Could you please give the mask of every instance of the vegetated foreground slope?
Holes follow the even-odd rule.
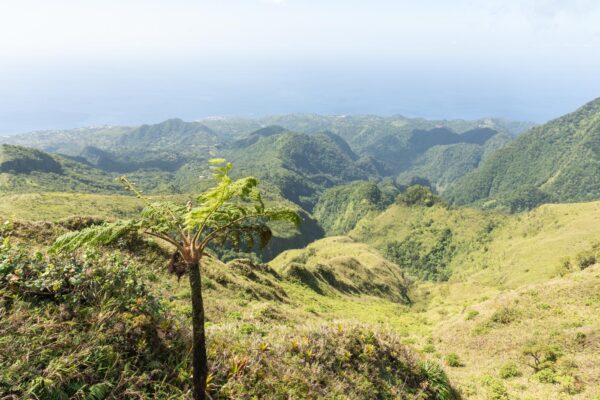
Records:
[[[572,113],[530,130],[483,162],[477,170],[465,177],[446,194],[449,199],[458,204],[468,204],[478,202],[492,206],[494,201],[501,201],[519,191],[524,198],[533,193],[544,202],[544,194],[557,202],[587,201],[598,199],[600,195],[600,99],[596,99]]]
[[[69,224],[2,224],[3,243],[0,247],[0,350],[5,356],[0,359],[0,393],[3,398],[124,398],[173,399],[190,398],[188,358],[190,342],[189,289],[163,271],[170,254],[155,244],[139,239],[121,242],[112,248],[89,252],[77,258],[49,258],[28,249],[33,231],[38,251]],[[319,296],[330,305],[350,304],[360,293],[348,293],[326,279],[320,280],[321,294],[297,281],[295,276],[246,260],[236,260],[226,264],[209,258],[204,264],[210,369],[209,389],[212,397],[221,399],[260,398],[421,398],[428,399],[453,398],[453,392],[442,369],[433,362],[421,359],[388,330],[337,316],[330,320],[323,315],[337,315],[332,311],[308,309],[303,296]],[[366,306],[377,305],[378,294],[374,291]],[[327,276],[341,282],[332,269]]]
[[[421,319],[413,320],[407,319],[409,335],[426,354],[446,363],[450,375],[465,398],[484,399],[574,398],[579,399],[596,399],[600,392],[597,360],[600,355],[600,327],[598,323],[600,276],[597,263],[600,259],[600,202],[544,205],[527,213],[509,215],[466,209],[451,209],[438,205],[423,207],[392,206],[378,217],[364,220],[349,235],[356,240],[368,241],[412,275],[424,276],[413,269],[417,265],[429,272],[435,267],[449,272],[446,282],[417,282],[408,293],[415,305],[410,308]],[[402,253],[415,257],[410,265],[404,265]],[[450,241],[438,234],[446,230],[452,232]],[[388,251],[390,243],[393,250],[399,247],[405,252]],[[423,275],[434,280],[439,276]]]
[[[442,363],[465,398],[524,398],[557,397],[592,399],[599,393],[593,379],[596,367],[591,364],[600,352],[596,322],[598,273],[593,261],[600,258],[599,203],[545,205],[533,211],[513,216],[470,209],[450,209],[441,205],[393,205],[378,216],[365,218],[348,237],[331,237],[317,241],[303,249],[284,252],[268,265],[238,260],[225,264],[213,259],[205,265],[205,285],[213,377],[212,391],[222,398],[238,398],[248,393],[271,399],[289,392],[300,398],[368,398],[417,391],[443,384],[443,374],[431,362]],[[120,253],[130,261],[112,260],[104,250],[78,261],[52,260],[59,277],[72,276],[83,283],[74,286],[68,278],[53,290],[55,276],[41,256],[15,257],[7,247],[2,249],[11,261],[3,264],[3,288],[12,291],[3,310],[2,328],[11,339],[0,343],[10,357],[2,379],[19,382],[18,390],[41,394],[43,389],[88,393],[92,385],[105,383],[109,394],[125,390],[103,365],[105,355],[133,392],[149,398],[181,397],[186,390],[185,349],[188,345],[189,289],[161,271],[169,255],[151,244],[122,242]],[[11,238],[11,245],[33,239],[38,251],[67,225],[36,224],[2,228]],[[86,279],[111,280],[86,272],[91,267],[99,274],[124,274],[138,282],[143,279],[148,294],[129,287],[97,286]],[[36,365],[45,365],[43,380],[35,380],[28,364],[13,365],[25,349],[47,347],[49,339],[58,344],[52,352],[37,352]],[[412,383],[399,393],[397,383],[383,383],[381,372],[391,368],[399,378],[418,384],[421,389],[413,389]],[[397,252],[388,252],[388,244],[401,242],[417,262],[403,266]],[[129,301],[87,303],[80,296],[107,296],[105,290]],[[433,274],[421,277],[445,282],[413,282],[408,275],[421,276],[415,267],[434,265]],[[536,357],[557,359],[536,370],[530,366],[533,353]],[[95,327],[124,330],[125,335],[103,335]],[[73,334],[91,347],[71,348]],[[141,258],[133,256],[130,246],[145,246]],[[551,348],[537,348],[533,338],[543,338]],[[412,355],[401,343],[420,349],[422,356]],[[45,337],[40,324],[58,327]],[[34,273],[13,272],[26,263]],[[16,324],[29,333],[14,338]],[[128,354],[137,354],[133,370],[124,366],[133,361]],[[154,310],[151,295],[162,305],[161,311]],[[312,379],[314,369],[319,368],[319,383]],[[24,297],[22,287],[33,291]],[[104,353],[91,351],[93,347],[102,348]],[[110,324],[102,319],[113,314]],[[58,303],[47,299],[58,295]],[[77,375],[65,363],[80,371]],[[257,378],[266,384],[255,385]]]
[[[402,193],[391,207],[399,188],[383,175],[401,173],[397,182],[428,181],[455,201],[522,211],[544,202],[595,198],[595,140],[598,136],[598,100],[573,113],[523,135],[507,148],[491,154],[507,142],[492,127],[453,123],[446,126],[415,125],[400,119],[372,120],[370,128],[343,117],[331,132],[325,132],[329,118],[291,118],[311,134],[291,133],[283,118],[247,133],[244,120],[191,124],[176,121],[106,136],[106,141],[121,140],[125,153],[88,148],[80,161],[19,148],[1,161],[7,175],[65,177],[66,160],[111,177],[124,168],[149,182],[171,177],[178,191],[185,187],[181,182],[203,184],[204,156],[223,155],[235,162],[240,175],[256,174],[276,193],[272,202],[290,200],[313,212],[327,234],[333,235],[296,250],[280,251],[308,244],[300,241],[275,247],[266,259],[279,255],[268,265],[249,260],[230,260],[240,253],[217,254],[226,264],[212,258],[205,266],[212,367],[211,389],[217,398],[279,398],[286,395],[301,398],[374,398],[422,396],[432,398],[450,393],[443,372],[434,365],[443,362],[465,399],[574,398],[595,400],[600,393],[594,361],[600,357],[597,290],[600,283],[596,263],[600,256],[600,203],[549,204],[518,214],[449,207],[424,188],[414,187]],[[111,259],[106,250],[75,260],[45,260],[43,253],[47,238],[72,225],[62,220],[59,224],[2,225],[2,236],[11,236],[11,243],[3,245],[1,328],[11,340],[0,341],[1,353],[15,355],[7,362],[1,382],[19,381],[16,397],[27,392],[43,397],[62,392],[80,397],[103,392],[122,395],[125,385],[144,398],[180,398],[188,391],[184,350],[189,347],[189,291],[159,270],[170,255],[147,242],[123,243],[117,253],[128,260]],[[132,197],[82,194],[24,193],[2,197],[0,212],[31,219],[57,219],[75,214],[111,215],[122,198],[126,214],[140,206]],[[132,149],[143,141],[165,141],[173,128],[182,134],[166,152],[177,155],[166,164],[154,163],[158,158],[138,159]],[[52,353],[36,351],[38,358],[30,364],[17,363],[29,343],[41,350],[52,341],[59,344]],[[306,214],[302,237],[319,238],[324,232],[310,215]],[[176,148],[207,142],[201,156],[179,153]],[[451,183],[481,163],[481,167],[463,180],[458,192]],[[94,346],[69,348],[71,334]],[[97,286],[110,274],[122,274],[123,281]],[[127,246],[146,246],[142,258],[133,256]],[[48,337],[40,333],[42,324],[57,327]],[[22,255],[12,245],[20,240],[28,243]],[[125,381],[120,381],[104,366],[112,364]],[[34,364],[45,366],[41,378],[29,367]],[[236,132],[233,138],[221,138],[224,127]],[[469,197],[481,187],[489,191],[482,197]],[[419,357],[411,353],[406,344],[421,350]],[[103,336],[103,328],[119,334]],[[116,316],[110,323],[104,319],[107,314]],[[150,266],[152,273],[134,265]],[[526,165],[529,158],[537,170]]]
[[[480,399],[530,398],[541,399],[597,399],[600,394],[598,379],[600,375],[600,324],[598,320],[600,313],[600,265],[595,265],[580,271],[504,293],[494,299],[470,306],[461,313],[446,318],[436,329],[426,350],[443,354],[456,353],[461,365],[448,369],[451,378],[460,383],[461,390],[467,398]]]

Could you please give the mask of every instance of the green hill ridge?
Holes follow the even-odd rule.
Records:
[[[122,189],[110,174],[80,162],[63,157],[46,153],[38,150],[10,145],[0,145],[0,192],[30,192],[55,191],[101,193],[123,193]]]
[[[532,129],[528,132],[520,136],[507,146],[485,160],[477,170],[467,175],[445,195],[455,204],[471,204],[475,203],[493,206],[494,202],[502,204],[506,197],[518,191],[522,191],[524,196],[537,190],[543,193],[537,195],[543,199],[544,193],[553,200],[559,202],[589,201],[600,198],[600,99],[596,99],[569,114]]]

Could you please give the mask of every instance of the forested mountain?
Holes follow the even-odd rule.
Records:
[[[381,183],[378,185],[372,182],[358,181],[345,185],[341,185],[328,189],[320,196],[313,213],[315,217],[321,224],[328,235],[339,235],[346,234],[353,229],[358,222],[363,218],[369,215],[374,215],[382,211],[393,202],[400,191],[395,186],[389,183]]]
[[[530,130],[485,160],[477,170],[467,175],[447,193],[447,197],[456,204],[482,203],[490,206],[509,203],[517,206],[521,202],[535,205],[552,199],[559,202],[586,201],[600,198],[600,99],[596,99],[572,113]]]
[[[149,192],[188,192],[202,185],[201,177],[206,175],[206,160],[212,157],[226,157],[238,165],[241,171],[257,175],[278,188],[284,196],[309,210],[315,205],[320,192],[337,184],[366,179],[398,178],[398,184],[409,184],[414,181],[425,182],[442,192],[457,179],[478,166],[481,160],[510,141],[513,135],[531,124],[490,119],[475,121],[431,121],[401,117],[353,116],[323,116],[311,114],[292,114],[254,119],[238,118],[210,118],[194,122],[171,119],[158,124],[135,127],[114,127],[110,126],[57,131],[34,132],[0,139],[2,142],[35,148],[52,153],[65,155],[76,161],[105,172],[117,174],[127,173]]]
[[[342,138],[329,132],[311,135],[288,132],[272,128],[267,135],[261,133],[268,132],[263,130],[251,135],[243,142],[237,142],[236,148],[222,153],[227,159],[232,160],[237,166],[239,175],[252,174],[278,187],[284,197],[311,211],[317,200],[318,196],[324,189],[355,180],[365,180],[372,176],[373,166],[362,163]]]
[[[124,193],[123,189],[114,180],[110,174],[80,162],[63,157],[46,153],[38,150],[10,145],[0,145],[0,192],[72,191],[95,193]]]
[[[443,192],[455,182],[469,172],[477,168],[482,161],[497,150],[503,147],[511,141],[512,137],[505,134],[495,134],[482,143],[476,143],[466,141],[453,144],[437,145],[428,148],[425,152],[418,156],[408,169],[400,173],[397,179],[400,184],[410,184],[416,182],[426,182],[439,192]]]

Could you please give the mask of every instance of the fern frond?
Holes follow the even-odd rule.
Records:
[[[222,216],[226,209],[230,212],[234,211],[238,213],[246,214],[250,212],[262,211],[265,208],[257,188],[258,182],[256,178],[252,177],[248,177],[232,181],[226,173],[229,169],[223,169],[223,173],[215,174],[215,179],[219,182],[216,186],[199,195],[197,199],[199,206],[192,209],[185,217],[185,222],[190,229],[214,225],[211,221],[212,218],[219,219],[220,216],[215,214],[220,213]],[[232,215],[233,220],[239,217]]]
[[[92,247],[111,243],[126,235],[139,229],[141,224],[137,221],[131,220],[124,220],[111,223],[105,223],[101,225],[91,226],[82,230],[65,234],[59,237],[54,243],[49,250],[50,253],[54,254],[66,251],[70,252],[83,247]]]
[[[163,201],[161,202],[153,202],[149,204],[142,210],[141,215],[142,218],[141,223],[143,227],[150,227],[157,232],[166,232],[178,230],[185,223],[184,216],[187,211],[185,207],[169,201]]]
[[[279,208],[268,209],[261,213],[261,217],[269,221],[278,221],[287,222],[293,224],[297,229],[301,223],[301,219],[297,211],[290,208],[278,207]]]
[[[103,400],[107,398],[112,388],[112,384],[109,382],[103,382],[92,385],[89,389],[89,393],[85,399],[88,400]]]

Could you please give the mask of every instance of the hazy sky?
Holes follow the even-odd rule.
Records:
[[[0,0],[0,135],[36,129],[71,127],[99,124],[132,124],[157,122],[173,116],[191,120],[213,115],[260,115],[291,112],[399,114],[442,118],[470,118],[493,116],[542,121],[558,116],[600,95],[600,0],[423,0],[419,1],[385,0]]]

